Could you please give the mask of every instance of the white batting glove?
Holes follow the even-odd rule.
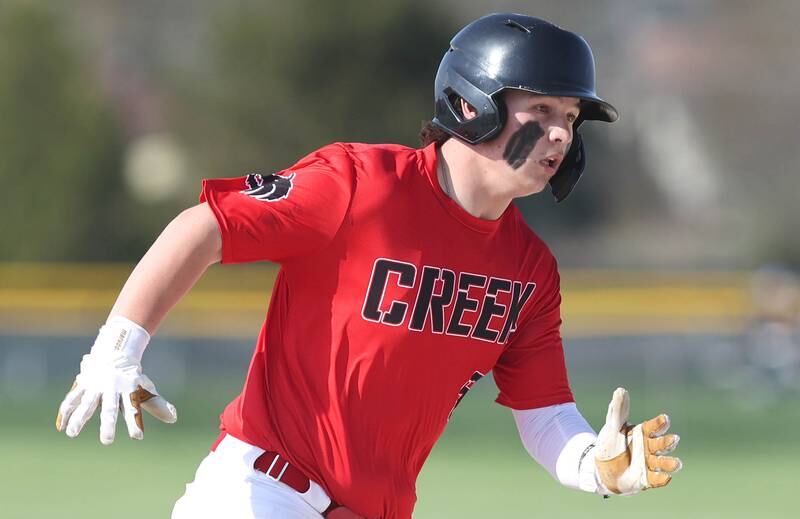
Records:
[[[623,388],[617,388],[614,393],[608,408],[606,423],[600,431],[594,449],[597,477],[600,483],[611,493],[621,495],[630,495],[649,488],[663,487],[670,482],[672,473],[676,472],[683,467],[680,459],[664,455],[675,449],[680,438],[675,434],[665,434],[670,425],[669,416],[663,414],[634,426],[627,424],[630,408],[630,400],[628,392]]]
[[[89,354],[84,355],[75,382],[60,406],[56,420],[56,430],[76,438],[100,404],[100,441],[106,446],[114,441],[118,410],[122,408],[129,435],[133,439],[143,439],[144,427],[141,410],[145,410],[163,422],[173,423],[178,419],[175,407],[158,394],[152,381],[142,373],[141,358],[150,337],[146,330],[135,323],[121,316],[113,316],[101,329]]]

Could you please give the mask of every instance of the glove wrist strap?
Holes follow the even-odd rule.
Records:
[[[105,355],[117,353],[121,354],[140,363],[143,353],[149,342],[151,336],[145,329],[136,323],[120,315],[116,315],[109,318],[105,325],[100,328],[98,335],[91,349],[91,354],[98,354]]]
[[[607,497],[611,493],[602,482],[598,474],[595,456],[597,446],[593,443],[586,447],[580,458],[578,469],[578,483],[581,490],[598,494]]]

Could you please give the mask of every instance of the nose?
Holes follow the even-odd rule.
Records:
[[[571,130],[564,125],[552,125],[549,129],[549,138],[552,143],[562,144],[570,142],[571,138]]]

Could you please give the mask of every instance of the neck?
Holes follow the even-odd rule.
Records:
[[[487,169],[486,159],[464,143],[455,138],[450,138],[437,149],[437,178],[443,191],[469,214],[478,218],[489,220],[496,220],[501,216],[511,202],[514,197],[498,192],[496,187],[492,186]]]

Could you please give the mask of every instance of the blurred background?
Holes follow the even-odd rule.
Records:
[[[428,0],[255,2],[76,0],[69,2],[0,0],[0,468],[0,518],[166,517],[215,436],[219,411],[240,389],[276,271],[275,265],[215,266],[166,321],[144,359],[145,370],[181,413],[174,427],[148,422],[147,442],[129,442],[121,429],[113,447],[99,445],[96,419],[73,441],[53,431],[56,408],[130,269],[174,214],[196,202],[201,179],[283,170],[304,154],[332,141],[395,142],[417,147],[421,123],[432,115],[432,77],[451,36],[467,22],[489,12],[516,11],[539,16],[582,34],[594,48],[600,94],[621,110],[619,123],[583,125],[590,165],[577,190],[560,206],[546,192],[518,203],[532,228],[551,246],[562,265],[565,349],[578,406],[597,429],[612,391],[620,384],[631,389],[634,421],[665,411],[671,414],[685,468],[667,489],[627,499],[607,499],[560,488],[522,449],[509,411],[491,402],[497,392],[490,378],[478,384],[456,413],[420,477],[416,517],[642,517],[793,517],[800,420],[800,253],[800,185],[793,140],[798,115],[800,3],[789,0],[594,0],[528,1]]]

